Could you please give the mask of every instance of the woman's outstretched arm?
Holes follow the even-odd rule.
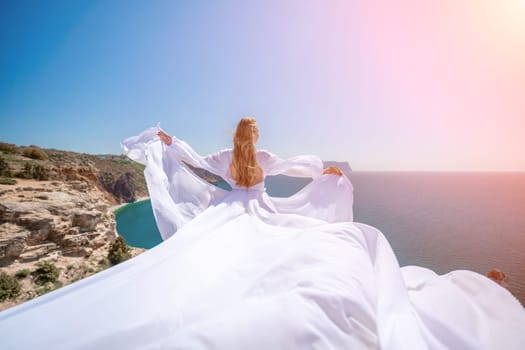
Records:
[[[162,141],[167,145],[169,146],[172,144],[173,140],[171,136],[164,132],[165,131],[159,130],[157,134]]]
[[[261,160],[263,168],[266,168],[266,174],[271,175],[282,174],[291,176],[304,177],[318,177],[323,165],[321,160],[316,156],[310,156],[312,155],[294,157],[289,159],[282,159],[271,153],[263,150],[263,155]],[[342,171],[337,166],[331,166],[323,170],[322,174],[331,174],[339,176],[343,175]],[[157,134],[165,144],[169,146],[173,144],[173,138],[161,130]],[[194,157],[190,157],[186,160],[191,164],[195,166],[192,161]],[[213,161],[213,155],[211,155],[209,161]]]
[[[185,142],[167,134],[166,132],[159,130],[157,134],[163,143],[167,145],[171,151],[174,151],[177,158],[195,167],[201,168],[223,177],[226,173],[229,165],[228,160],[228,150],[224,150],[205,156],[201,156],[196,152]]]
[[[260,164],[264,170],[266,175],[277,175],[279,174],[298,177],[308,177],[317,178],[324,174],[332,174],[340,176],[343,174],[339,168],[332,166],[323,170],[323,164],[320,158],[314,155],[306,155],[298,156],[286,159],[283,159],[272,153],[261,149]]]

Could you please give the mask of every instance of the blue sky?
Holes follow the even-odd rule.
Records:
[[[121,153],[119,141],[159,122],[165,130],[188,142],[202,155],[231,145],[231,133],[240,117],[249,115],[258,119],[261,137],[258,146],[284,156],[314,152],[326,160],[346,160],[356,170],[525,170],[524,142],[520,132],[523,116],[525,56],[525,9],[514,19],[516,11],[482,8],[479,2],[466,1],[461,7],[450,1],[420,5],[415,1],[402,0],[393,5],[345,1],[26,1],[0,1],[0,140],[21,145],[36,145],[89,153]],[[501,16],[486,20],[488,10]],[[478,40],[494,37],[494,42]]]

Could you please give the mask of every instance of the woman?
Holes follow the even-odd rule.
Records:
[[[78,282],[0,313],[0,337],[3,347],[11,349],[49,348],[60,349],[426,349],[520,349],[525,342],[525,311],[509,292],[484,276],[468,271],[455,271],[441,277],[427,269],[416,267],[400,268],[390,246],[380,231],[368,225],[352,222],[352,184],[336,167],[323,170],[321,159],[312,155],[282,159],[267,151],[254,149],[259,135],[254,118],[243,118],[236,129],[233,147],[201,158],[188,144],[154,127],[122,142],[129,157],[146,165],[145,174],[156,220],[165,242],[132,259]],[[277,174],[310,177],[314,180],[292,197],[272,198],[265,193],[264,177]],[[233,189],[227,191],[210,184],[195,175],[185,164],[204,169],[222,177]]]
[[[318,206],[312,207],[312,194],[319,186],[320,179],[316,181],[299,194],[285,200],[277,198],[270,199],[264,190],[264,176],[269,175],[283,174],[293,176],[319,178],[321,174],[322,161],[318,157],[312,156],[304,156],[296,157],[286,161],[267,151],[263,150],[257,151],[255,147],[259,137],[258,129],[255,119],[250,117],[239,120],[233,139],[234,149],[226,149],[207,157],[202,158],[192,152],[190,147],[180,140],[175,140],[160,129],[157,134],[164,144],[173,150],[173,155],[194,166],[203,168],[217,175],[221,175],[233,189],[231,193],[220,191],[209,185],[207,190],[213,192],[214,200],[222,199],[228,194],[228,200],[236,198],[238,190],[248,190],[259,192],[255,197],[259,197],[260,203],[272,213],[288,213],[301,214],[320,218],[329,221],[353,221],[352,204],[352,185],[346,178],[339,180],[335,188],[340,193],[324,201],[323,205],[329,204],[331,206],[340,202],[339,209],[344,211],[344,216],[333,217],[321,210]],[[342,172],[334,165],[325,169],[322,174],[331,174],[342,177]],[[192,203],[203,209],[209,207],[207,202],[203,205],[199,203]],[[164,236],[171,236],[176,229],[172,228],[172,232],[164,232]],[[154,207],[162,207],[162,203],[155,203]],[[180,188],[177,192],[183,192],[188,188]],[[174,187],[178,181],[169,181]],[[189,201],[185,200],[181,205],[187,205]],[[179,227],[185,224],[182,222],[175,226]],[[327,190],[326,186],[323,190]]]
[[[236,180],[236,185],[248,188],[263,181],[263,173],[261,168],[257,162],[255,146],[259,138],[259,132],[255,118],[248,117],[240,120],[236,129],[234,140],[233,158],[229,168],[230,173],[232,178]],[[161,129],[157,134],[164,143],[168,146],[172,144],[172,138]],[[336,166],[330,166],[322,174],[333,174],[338,176],[342,176],[342,172]]]

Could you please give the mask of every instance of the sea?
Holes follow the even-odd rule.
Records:
[[[525,306],[525,172],[400,172],[352,171],[347,174],[354,187],[354,221],[369,224],[379,229],[389,241],[401,266],[416,265],[429,268],[440,274],[463,269],[472,270],[485,275],[490,270],[496,268],[505,272],[509,277],[509,290]],[[162,242],[154,220],[150,200],[128,204],[116,212],[117,230],[131,246],[150,248]],[[269,195],[279,197],[289,196],[305,186],[310,180],[280,176],[266,178],[266,187]]]

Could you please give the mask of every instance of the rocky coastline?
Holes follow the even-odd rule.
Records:
[[[141,168],[120,156],[95,156],[55,150],[42,150],[45,157],[34,159],[24,153],[24,148],[15,148],[15,153],[0,148],[0,156],[4,166],[0,188],[0,282],[5,284],[6,279],[16,280],[17,294],[7,298],[4,290],[0,291],[0,311],[84,278],[110,267],[108,253],[117,236],[114,208],[145,196],[147,192],[139,186],[144,181]],[[52,283],[40,283],[35,272],[44,263],[48,264],[56,275]],[[43,173],[42,179],[28,177],[24,170],[39,166]],[[131,257],[141,254],[145,249],[128,247]]]
[[[66,285],[109,267],[106,258],[110,245],[118,236],[115,227],[115,219],[111,205],[101,190],[85,182],[77,181],[68,182],[21,180],[14,186],[0,185],[0,269],[11,276],[21,271],[34,271],[40,262],[45,261],[52,262],[60,272],[57,284],[46,289]],[[6,300],[0,303],[0,310],[28,300],[45,292],[46,288],[33,283],[30,276],[20,279],[21,291],[18,297]],[[144,249],[130,248],[133,256],[141,253]]]

